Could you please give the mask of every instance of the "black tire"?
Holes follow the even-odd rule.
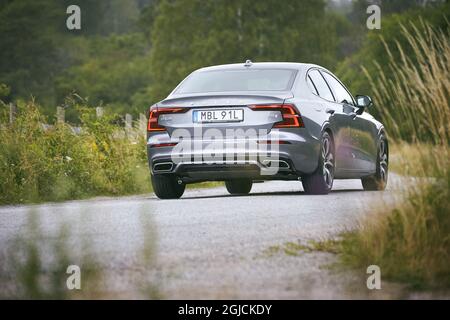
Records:
[[[311,174],[302,176],[302,183],[304,190],[306,194],[327,194],[331,191],[333,183],[334,177],[334,167],[335,163],[334,146],[333,140],[328,132],[324,132],[322,137],[320,150],[319,163],[317,169]]]
[[[179,184],[177,178],[173,176],[159,175],[152,175],[151,180],[154,192],[158,198],[163,199],[176,199],[180,198],[183,194],[185,189],[185,183]]]
[[[388,146],[388,142],[384,135],[380,135],[378,143],[377,153],[376,172],[374,175],[366,177],[361,178],[362,185],[365,191],[380,191],[385,190],[387,184],[388,174],[388,165],[389,155]]]
[[[252,185],[252,180],[248,179],[233,179],[235,180],[231,180],[225,181],[225,185],[227,190],[230,194],[236,195],[240,194],[242,195],[247,194],[251,191]]]

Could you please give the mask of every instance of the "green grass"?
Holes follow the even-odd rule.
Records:
[[[447,185],[436,184],[423,186],[423,190],[411,192],[406,201],[397,205],[394,209],[387,208],[366,221],[362,229],[344,234],[340,249],[342,261],[346,264],[355,267],[375,264],[380,266],[384,276],[390,279],[407,283],[417,288],[450,287],[450,221],[449,217],[450,209],[450,196],[447,176]]]

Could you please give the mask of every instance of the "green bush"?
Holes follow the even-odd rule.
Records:
[[[140,193],[149,191],[149,179],[141,179],[148,174],[146,167],[144,137],[134,132],[130,134],[114,123],[115,115],[106,115],[98,119],[95,114],[95,109],[84,106],[76,106],[81,119],[81,132],[76,134],[69,124],[59,124],[46,128],[47,119],[42,115],[34,101],[18,103],[16,119],[12,124],[8,124],[8,109],[2,104],[0,139],[0,199],[1,204],[46,201],[55,201],[101,195],[118,195]]]

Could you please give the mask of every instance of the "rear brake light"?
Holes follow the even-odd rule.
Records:
[[[249,107],[253,110],[260,111],[267,110],[280,111],[282,116],[282,120],[281,120],[274,125],[274,128],[302,127],[304,126],[302,119],[299,113],[296,109],[294,105],[290,104],[271,104],[269,105],[253,105]]]
[[[149,113],[147,131],[151,132],[154,131],[164,131],[167,129],[166,128],[158,123],[159,116],[162,114],[166,114],[183,113],[187,111],[187,108],[159,108],[155,106],[152,106],[149,111]]]

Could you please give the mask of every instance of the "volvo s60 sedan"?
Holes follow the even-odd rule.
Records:
[[[332,188],[334,179],[361,179],[364,190],[384,190],[388,176],[388,142],[383,125],[366,111],[372,104],[371,97],[359,95],[354,97],[345,86],[332,72],[318,65],[298,63],[253,63],[249,60],[244,63],[207,67],[195,71],[188,76],[163,100],[150,107],[148,114],[147,149],[152,183],[155,194],[162,199],[180,198],[184,192],[186,184],[205,181],[224,181],[228,192],[232,194],[248,194],[253,183],[268,180],[300,180],[306,194],[328,194]]]

